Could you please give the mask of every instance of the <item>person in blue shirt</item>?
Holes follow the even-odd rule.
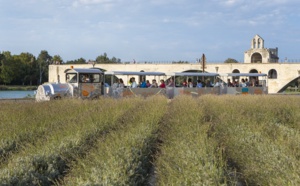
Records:
[[[203,85],[200,79],[198,79],[197,84],[197,88],[202,88],[203,86]]]

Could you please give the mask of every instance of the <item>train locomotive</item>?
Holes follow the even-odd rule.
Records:
[[[99,69],[90,69],[78,68],[74,68],[69,70],[65,73],[66,83],[46,83],[39,86],[36,92],[36,101],[49,101],[49,100],[65,98],[69,97],[87,99],[92,99],[97,98],[102,95],[103,91],[102,92],[103,82],[103,72]]]

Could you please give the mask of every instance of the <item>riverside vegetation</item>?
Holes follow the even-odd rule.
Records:
[[[198,98],[183,96],[177,97],[171,101],[162,96],[155,96],[147,98],[127,98],[121,99],[101,98],[97,100],[85,100],[71,99],[39,103],[31,102],[22,103],[14,102],[1,102],[0,113],[0,184],[5,185],[300,185],[300,109],[298,96],[241,96],[222,96],[206,95]]]

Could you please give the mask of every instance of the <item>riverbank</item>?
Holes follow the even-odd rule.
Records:
[[[0,85],[0,90],[5,90],[16,91],[20,90],[21,91],[36,90],[37,90],[37,86],[30,86],[14,85]]]
[[[6,102],[31,102],[35,101],[35,98],[8,98],[4,99],[0,99],[0,101],[1,103]]]

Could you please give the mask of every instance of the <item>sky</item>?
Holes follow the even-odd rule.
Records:
[[[0,0],[1,7],[0,14],[0,51],[10,51],[14,56],[27,51],[37,57],[42,50],[46,50],[51,56],[58,55],[62,58],[64,62],[81,58],[88,60],[94,60],[100,55],[106,53],[109,58],[115,57],[121,59],[122,62],[138,61],[195,61],[205,53],[208,62],[224,62],[228,57],[240,61],[244,60],[244,52],[250,49],[250,43],[253,37],[257,34],[265,40],[265,48],[273,48],[278,47],[280,61],[285,58],[292,59],[300,59],[300,0],[258,0],[254,1],[244,0],[119,0]]]

